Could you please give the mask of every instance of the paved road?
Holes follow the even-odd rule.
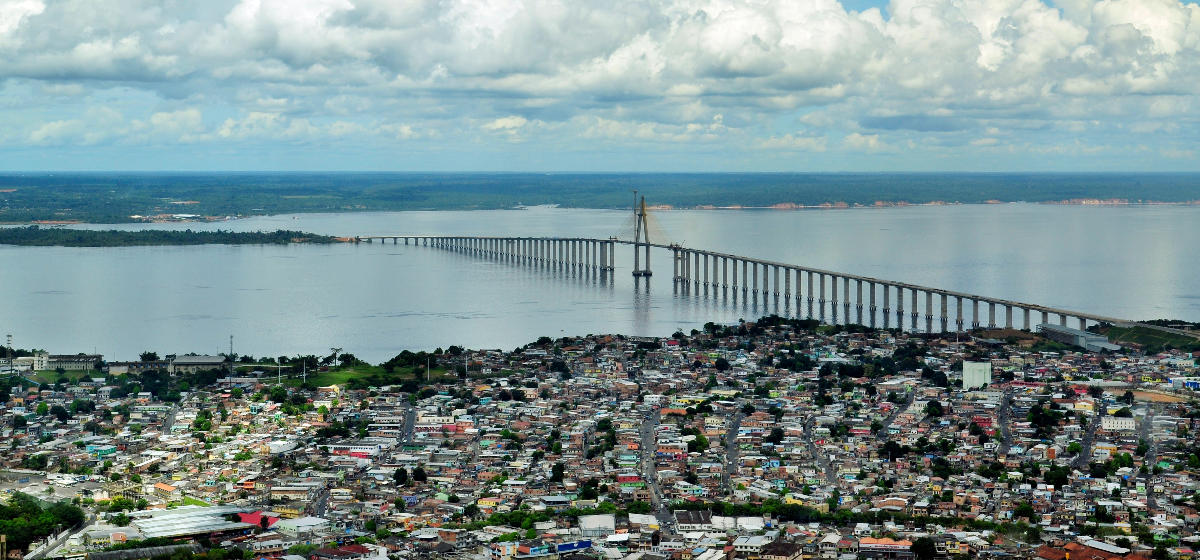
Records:
[[[1012,388],[1006,388],[997,415],[997,421],[999,426],[1000,438],[1000,444],[997,448],[997,456],[1001,458],[1007,455],[1012,443],[1011,430],[1011,420]]]
[[[673,516],[669,510],[669,506],[662,498],[662,492],[658,484],[655,466],[656,434],[661,421],[661,413],[657,408],[647,414],[640,430],[639,456],[641,465],[642,476],[651,492],[651,502],[652,510],[659,520],[661,529],[666,533],[673,524]]]
[[[1158,444],[1157,440],[1154,436],[1152,429],[1154,410],[1152,404],[1146,403],[1146,412],[1139,433],[1139,438],[1146,443],[1148,447],[1147,452],[1143,458],[1143,464],[1147,468],[1147,473],[1144,477],[1146,488],[1146,498],[1148,509],[1152,510],[1156,508],[1156,499],[1150,481],[1153,475],[1153,468],[1156,461]]]
[[[829,484],[837,484],[837,478],[828,457],[823,450],[818,447],[814,442],[812,431],[814,420],[810,418],[804,421],[804,428],[805,442],[811,455],[815,458],[824,473]]]
[[[1095,435],[1101,423],[1101,418],[1105,414],[1106,406],[1101,402],[1096,409],[1096,413],[1090,420],[1087,428],[1081,441],[1082,450],[1079,454],[1071,463],[1072,468],[1079,470],[1086,468],[1090,459]]]
[[[903,404],[897,404],[892,413],[881,422],[882,426],[877,435],[877,440],[882,442],[888,440],[888,429],[897,417],[911,406],[915,399],[915,392],[910,391],[907,398]]]
[[[743,416],[742,412],[738,409],[729,420],[726,430],[726,463],[722,475],[722,485],[727,494],[731,494],[730,477],[737,470],[740,450],[737,444],[737,436]]]
[[[413,434],[415,429],[416,411],[414,406],[410,404],[402,405],[405,410],[404,425],[404,432],[401,439],[401,444],[405,445],[411,442]]]

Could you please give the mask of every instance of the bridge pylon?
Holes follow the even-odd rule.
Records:
[[[649,277],[653,275],[650,269],[650,241],[649,239],[645,199],[643,195],[640,200],[640,204],[637,201],[635,190],[635,233],[633,246],[634,250],[634,265],[632,273],[633,277]],[[640,257],[640,252],[644,247],[645,268],[641,268]]]

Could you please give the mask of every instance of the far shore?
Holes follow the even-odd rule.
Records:
[[[849,203],[841,201],[816,204],[779,203],[767,206],[731,205],[722,206],[716,205],[678,206],[661,204],[646,206],[651,211],[728,210],[840,210],[923,207],[987,205],[1028,204],[1062,206],[1118,207],[1123,206],[1200,206],[1200,200],[1178,201],[1143,201],[1123,199],[1070,199],[1053,201],[1014,201],[992,200],[980,202],[934,201],[924,202],[888,201],[877,201],[871,204]],[[311,214],[349,214],[366,212],[457,211],[525,210],[535,208],[546,208],[588,210],[621,210],[612,208],[574,207],[555,205],[519,206],[503,208],[455,209],[363,210],[335,212],[324,211],[251,214],[232,216],[199,216],[184,218],[174,217],[170,219],[146,219],[142,216],[131,216],[131,222],[91,222],[76,220],[40,220],[21,222],[0,222],[0,226],[20,226],[37,225],[50,227],[80,225],[151,224],[172,223],[187,224],[237,220],[257,217]]]

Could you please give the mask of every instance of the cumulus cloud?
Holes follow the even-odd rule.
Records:
[[[480,142],[519,139],[558,149],[568,136],[611,145],[623,139],[647,143],[721,145],[730,151],[839,150],[863,154],[926,146],[987,149],[985,140],[1012,134],[1029,153],[1088,153],[1078,145],[1151,144],[1166,159],[1165,130],[1195,141],[1200,69],[1200,5],[1173,0],[892,0],[881,8],[850,11],[836,0],[631,0],[620,5],[576,0],[234,0],[164,5],[154,0],[11,0],[0,3],[0,81],[46,92],[0,109],[22,133],[4,141],[30,144],[136,142],[139,138],[193,144],[352,141],[437,143],[437,149],[471,150]],[[128,117],[102,131],[78,107],[106,107],[130,90],[158,101],[121,107]],[[69,110],[54,99],[78,98]],[[1077,145],[1071,134],[1093,135]]]

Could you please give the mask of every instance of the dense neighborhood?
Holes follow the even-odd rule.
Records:
[[[512,351],[461,349],[402,354],[378,367],[347,354],[268,358],[144,354],[138,362],[105,362],[101,355],[24,352],[12,361],[2,412],[0,488],[6,493],[0,523],[8,558],[280,558],[291,560],[379,558],[553,558],[617,560],[1039,558],[1044,560],[1191,559],[1200,538],[1200,426],[1195,355],[1178,350],[1108,345],[1099,353],[1024,331],[918,334],[772,317],[656,338],[605,335],[543,339]]]

